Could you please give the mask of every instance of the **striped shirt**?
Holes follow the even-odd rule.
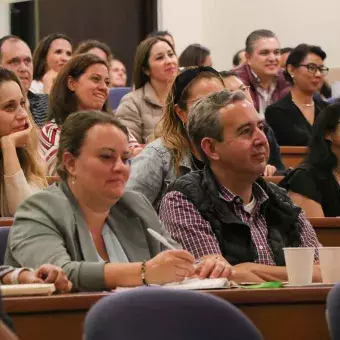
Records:
[[[46,122],[48,110],[48,95],[46,94],[36,94],[30,91],[29,90],[27,95],[30,107],[30,111],[33,117],[35,122],[38,126],[38,127],[42,127]]]
[[[222,254],[216,237],[209,222],[204,219],[194,205],[181,192],[173,191],[166,194],[161,202],[159,215],[166,229],[170,234],[174,240],[181,244],[183,248],[189,251],[197,258],[208,255],[215,254]],[[265,218],[261,213],[261,205],[269,198],[265,191],[256,183],[254,183],[252,192],[255,203],[253,209],[249,212],[246,211],[242,198],[234,194],[226,188],[222,186],[220,188],[220,196],[228,206],[243,223],[249,226],[252,243],[257,254],[254,262],[269,265],[275,265],[274,255],[267,241],[268,231],[267,224]],[[302,211],[298,217],[298,223],[300,227],[301,247],[313,247],[317,248],[319,244],[314,230],[310,223],[306,218]],[[315,261],[319,258],[316,250],[315,257]]]
[[[53,120],[42,127],[40,134],[40,149],[42,156],[46,163],[47,167],[47,176],[56,176],[57,174],[56,170],[57,154],[58,149],[59,145],[60,133],[61,129]],[[142,147],[137,141],[133,135],[129,131],[129,148],[133,150],[133,149],[137,147]]]

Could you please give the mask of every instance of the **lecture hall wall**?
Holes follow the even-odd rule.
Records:
[[[158,20],[160,29],[167,29],[172,32],[176,40],[176,46],[178,54],[189,44],[197,42],[207,46],[212,52],[214,67],[220,70],[225,69],[230,69],[232,55],[238,50],[244,48],[246,36],[255,29],[266,28],[274,31],[280,39],[282,47],[295,46],[299,43],[319,44],[328,54],[327,65],[332,68],[340,67],[340,42],[339,38],[340,26],[339,14],[340,10],[340,0],[326,0],[322,1],[312,0],[224,0],[158,0],[159,16]]]
[[[273,30],[279,36],[282,46],[293,46],[302,42],[313,44],[318,44],[328,53],[327,66],[334,68],[340,68],[340,41],[338,37],[340,30],[340,22],[339,18],[340,0],[325,0],[321,2],[314,0],[236,0],[158,0],[158,20],[160,29],[167,29],[172,32],[176,40],[178,55],[188,44],[197,42],[207,46],[212,52],[214,66],[219,70],[231,68],[231,57],[235,51],[244,47],[244,42],[248,33],[255,29],[266,28]],[[0,36],[9,33],[8,0],[0,0]]]

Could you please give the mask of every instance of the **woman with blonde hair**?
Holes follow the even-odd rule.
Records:
[[[145,195],[153,205],[157,210],[162,195],[168,184],[179,176],[196,169],[201,169],[203,166],[198,153],[189,140],[185,127],[189,110],[195,101],[213,92],[217,92],[224,89],[224,84],[222,78],[216,70],[210,67],[200,67],[190,68],[186,69],[176,77],[174,81],[168,96],[163,118],[155,129],[155,140],[146,146],[140,154],[132,160],[131,173],[127,186],[129,189],[138,191]]]
[[[37,151],[37,132],[32,118],[26,108],[26,100],[19,80],[13,72],[5,68],[0,68],[0,216],[13,216],[18,206],[30,195],[44,188],[47,184],[44,171],[40,157]]]

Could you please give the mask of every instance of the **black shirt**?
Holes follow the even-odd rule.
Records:
[[[325,217],[331,217],[340,216],[340,187],[332,173],[323,172],[311,166],[303,165],[289,173],[280,184],[285,188],[308,198],[320,204],[323,210]]]
[[[301,111],[294,103],[290,92],[287,95],[277,102],[267,107],[265,114],[266,120],[273,130],[277,141],[280,146],[307,146],[309,142],[312,133],[313,127],[307,120]],[[315,116],[314,123],[320,111],[328,105],[316,96],[314,99],[314,110]]]

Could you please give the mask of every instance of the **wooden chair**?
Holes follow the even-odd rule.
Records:
[[[324,246],[340,246],[340,218],[331,217],[319,218],[308,218],[316,232],[318,238],[320,243]]]
[[[276,184],[277,184],[285,177],[283,176],[264,176],[263,178],[268,182],[272,182]]]
[[[291,168],[296,168],[303,160],[307,154],[308,148],[306,147],[297,147],[285,146],[281,146],[280,149],[282,160],[286,168],[293,167]]]

